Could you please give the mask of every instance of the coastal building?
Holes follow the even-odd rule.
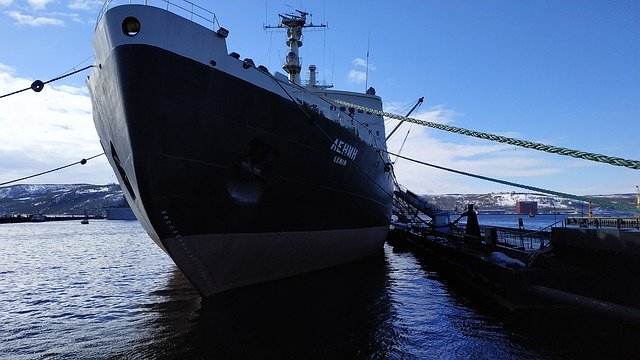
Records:
[[[515,212],[518,214],[537,214],[537,202],[535,201],[517,201],[516,203]]]

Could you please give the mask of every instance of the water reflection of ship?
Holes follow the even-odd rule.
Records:
[[[155,334],[156,338],[167,338],[166,341],[150,341],[154,348],[144,349],[137,354],[161,355],[168,357],[203,357],[215,355],[224,358],[267,358],[312,355],[327,357],[386,357],[386,353],[397,340],[393,327],[390,295],[387,290],[389,268],[384,255],[374,257],[331,269],[232,291],[203,301],[176,267],[165,290],[157,291],[152,294],[162,298],[150,307],[158,311],[159,317],[150,325],[157,328],[161,323],[160,334]]]

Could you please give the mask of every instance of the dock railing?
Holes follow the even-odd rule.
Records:
[[[481,230],[488,243],[492,229],[495,229],[495,233],[497,244],[512,248],[526,251],[542,249],[550,243],[551,236],[551,232],[542,230],[530,230],[509,228],[492,226],[481,226]]]
[[[143,5],[157,7],[171,12],[200,25],[212,30],[215,30],[216,23],[219,26],[216,16],[214,13],[202,7],[187,0],[105,0],[96,20],[96,27],[99,22],[106,11],[114,7],[122,5]]]
[[[563,225],[565,227],[570,227],[575,226],[588,228],[589,227],[599,228],[604,227],[609,227],[621,229],[640,229],[640,218],[622,217],[569,217],[564,220]]]
[[[495,244],[514,249],[525,251],[530,251],[543,249],[551,243],[551,226],[541,230],[531,230],[492,226],[480,226],[482,242],[488,245],[492,243],[492,237],[495,237]],[[450,232],[465,237],[465,225],[458,225]]]

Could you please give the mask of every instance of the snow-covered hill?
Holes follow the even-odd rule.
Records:
[[[86,212],[91,215],[99,215],[104,213],[108,207],[123,205],[125,201],[120,187],[116,184],[102,185],[76,184],[50,185],[44,184],[32,185],[26,184],[0,187],[0,216],[5,216],[21,214],[31,214],[40,213],[46,215],[57,215],[61,214],[76,215],[81,215]]]
[[[544,194],[534,193],[508,192],[502,192],[500,193],[476,194],[455,194],[433,195],[423,195],[425,199],[443,209],[451,211],[464,211],[468,204],[474,204],[475,208],[480,212],[496,212],[515,213],[516,202],[521,201],[533,201],[538,202],[538,213],[551,213],[555,212],[566,213],[586,213],[588,210],[588,204],[583,202]],[[636,205],[636,195],[632,194],[612,194],[610,195],[595,195],[586,197],[622,204],[626,204],[632,206]],[[596,213],[611,213],[612,211],[608,209],[601,208],[594,204],[592,210]]]
[[[86,212],[91,215],[98,215],[103,213],[106,208],[113,206],[122,206],[125,202],[122,191],[117,184],[101,185],[75,184],[65,184],[61,185],[16,185],[4,187],[0,187],[0,216],[41,213],[45,215],[56,215],[61,214],[80,215]],[[537,201],[539,213],[551,213],[555,211],[563,213],[579,213],[588,211],[588,205],[584,203],[542,194],[513,192],[502,192],[504,193],[423,195],[428,201],[445,210],[454,211],[464,211],[468,204],[474,204],[476,209],[480,212],[497,212],[514,213],[516,201]],[[636,199],[635,194],[615,194],[613,195],[596,195],[591,197],[634,206]],[[608,211],[594,206],[593,210],[596,213]]]

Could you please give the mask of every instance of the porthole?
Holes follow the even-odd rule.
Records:
[[[141,28],[141,26],[139,20],[134,17],[127,17],[123,20],[122,25],[122,30],[125,35],[132,37],[138,34]]]

